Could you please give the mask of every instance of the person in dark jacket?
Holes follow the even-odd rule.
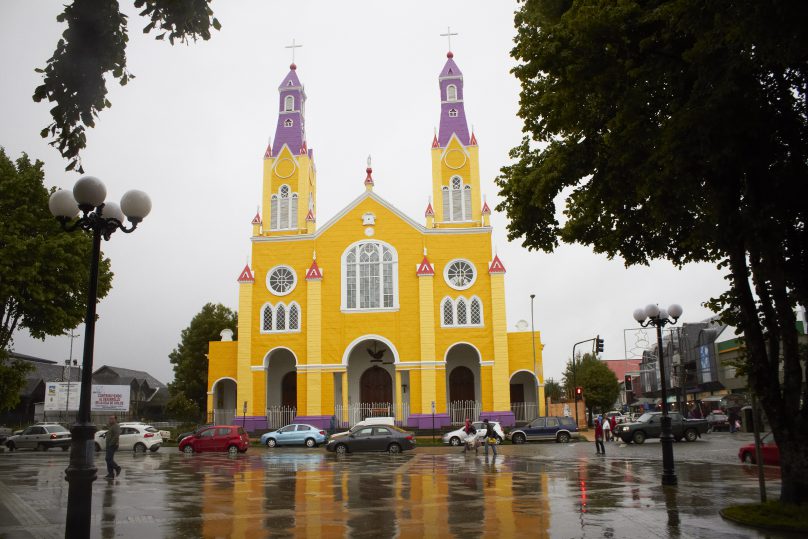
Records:
[[[119,439],[121,430],[119,424],[118,426],[116,415],[110,416],[108,421],[109,427],[105,437],[106,443],[106,454],[105,458],[108,472],[105,478],[108,479],[114,479],[116,475],[120,475],[121,468],[114,460],[114,455],[119,446]]]
[[[485,456],[488,457],[488,450],[489,444],[492,448],[494,457],[498,456],[497,455],[496,440],[496,433],[493,424],[492,425],[486,417],[483,422],[486,430],[484,447],[485,449]]]

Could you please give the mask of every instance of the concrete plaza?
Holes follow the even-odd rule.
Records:
[[[543,443],[500,447],[497,459],[462,454],[458,448],[422,447],[397,457],[384,454],[352,454],[340,459],[322,449],[269,449],[252,447],[246,454],[232,458],[222,454],[185,455],[170,447],[145,455],[119,454],[117,459],[125,471],[114,482],[100,479],[93,484],[93,537],[440,537],[636,537],[715,538],[790,537],[784,534],[762,533],[724,521],[717,512],[728,504],[756,501],[758,494],[756,470],[737,463],[737,447],[748,440],[726,435],[709,435],[696,443],[675,445],[679,486],[670,490],[660,487],[660,444],[651,441],[642,446],[607,444],[607,457],[595,456],[593,443]],[[63,473],[68,461],[67,453],[53,451],[0,453],[0,538],[63,537],[68,487]],[[777,497],[780,470],[771,467],[766,471],[770,496]],[[103,455],[98,454],[97,465],[103,469]]]

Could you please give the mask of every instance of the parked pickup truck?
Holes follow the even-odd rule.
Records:
[[[660,438],[662,413],[658,412],[643,413],[635,422],[624,423],[617,426],[615,435],[619,436],[623,442],[641,444],[648,438]],[[672,412],[668,414],[671,419],[671,426],[674,438],[678,441],[684,439],[690,442],[695,441],[702,433],[706,433],[708,429],[708,422],[704,419],[684,419],[679,412]]]

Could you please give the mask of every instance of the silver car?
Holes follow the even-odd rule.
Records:
[[[27,427],[19,434],[9,437],[6,442],[7,448],[11,451],[18,449],[22,449],[47,450],[54,447],[60,447],[63,451],[67,451],[71,442],[71,434],[68,429],[59,424],[38,424]]]

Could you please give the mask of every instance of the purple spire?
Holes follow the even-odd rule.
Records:
[[[462,144],[467,145],[470,141],[469,132],[465,114],[463,99],[463,80],[462,73],[454,61],[451,50],[447,55],[447,60],[439,76],[439,83],[441,99],[441,109],[440,124],[438,140],[440,147],[446,147],[452,135],[456,134]]]
[[[272,148],[272,154],[277,157],[284,144],[288,145],[291,152],[296,155],[306,150],[305,123],[304,115],[306,94],[303,87],[296,73],[296,66],[293,62],[290,66],[290,71],[284,78],[279,87],[279,113],[275,136]]]

